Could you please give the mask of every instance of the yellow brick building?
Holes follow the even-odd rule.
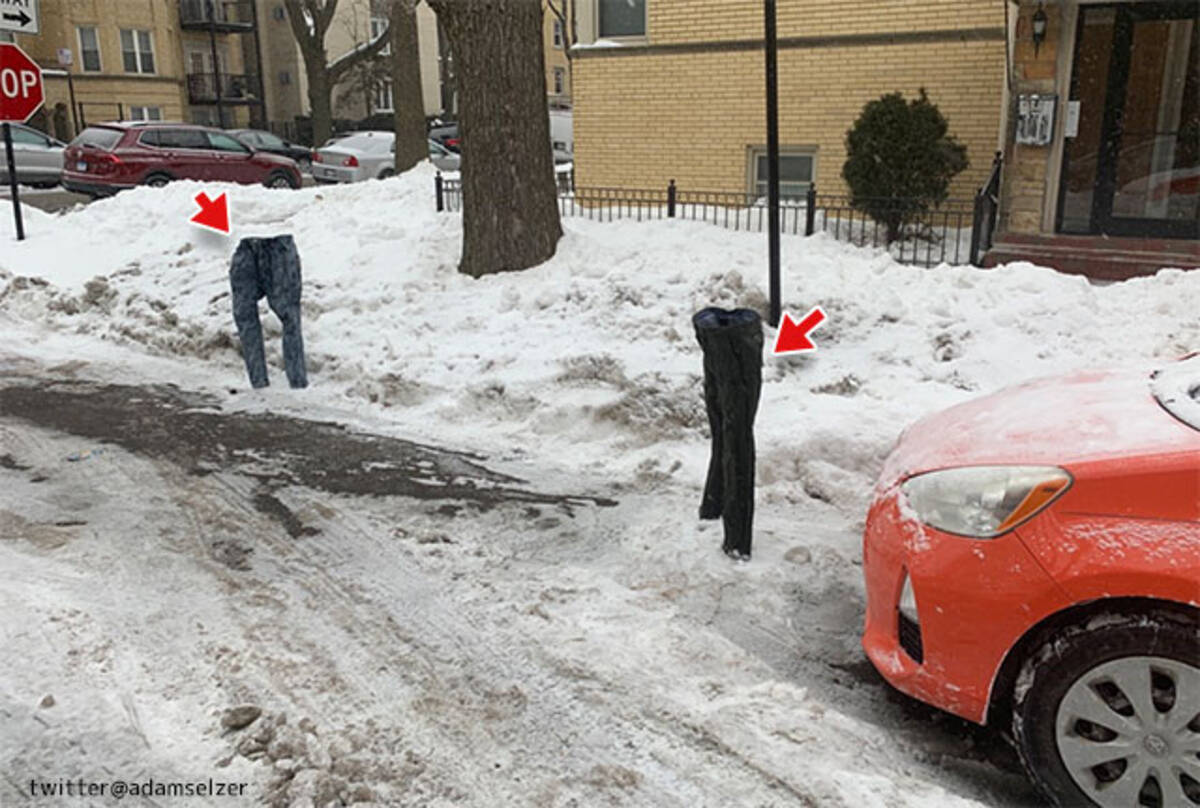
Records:
[[[576,177],[581,186],[661,188],[673,177],[681,189],[761,192],[765,147],[764,17],[762,0],[576,0],[579,45],[573,52]],[[841,176],[845,134],[867,102],[894,90],[914,97],[923,86],[949,121],[951,131],[968,149],[970,167],[956,178],[950,195],[968,198],[988,176],[994,152],[1001,146],[1005,83],[1005,16],[1002,1],[987,0],[778,0],[778,76],[783,192],[797,194],[812,181],[824,195],[846,192]]]
[[[1084,0],[1062,0],[1052,3],[1024,0],[1010,5],[1011,87],[1015,110],[1006,131],[997,238],[987,263],[1021,259],[1113,280],[1157,271],[1158,267],[1200,267],[1200,3],[1190,0],[1097,3]],[[1042,126],[1023,126],[1022,106],[1035,100],[1042,114],[1025,118]]]
[[[256,90],[251,84],[239,35],[254,25],[238,24],[238,2],[219,3],[221,23],[213,33],[197,25],[204,10],[197,0],[41,0],[41,32],[37,35],[16,35],[13,40],[45,69],[46,104],[33,123],[66,140],[89,121],[124,119],[190,120],[196,117],[195,111],[213,108],[218,87],[225,92],[225,126],[248,125]],[[213,70],[213,50],[217,55],[217,71]]]

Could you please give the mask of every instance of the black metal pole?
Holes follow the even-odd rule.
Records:
[[[218,118],[218,128],[225,128],[224,115],[220,84],[220,66],[218,60],[218,52],[216,42],[216,35],[215,4],[210,0],[206,4],[206,10],[208,17],[210,38],[211,56],[213,63],[213,72],[215,99]]]
[[[17,239],[23,241],[25,237],[19,197],[18,184],[10,123],[4,122],[2,126],[3,130],[3,137],[11,195],[13,205]]]
[[[778,327],[781,315],[780,246],[779,150],[778,121],[777,63],[776,0],[764,0],[765,54],[768,178],[769,275],[770,297],[769,323],[773,327]]]
[[[77,135],[80,131],[80,124],[76,102],[72,73],[70,71],[69,67],[67,67],[67,80],[72,113],[72,119],[74,127],[74,134]]]

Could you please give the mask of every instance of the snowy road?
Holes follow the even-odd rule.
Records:
[[[1033,805],[1028,789],[992,736],[888,695],[857,649],[862,592],[844,585],[857,559],[795,536],[782,511],[768,509],[761,520],[762,562],[732,567],[717,551],[719,528],[694,522],[692,495],[675,489],[622,490],[563,468],[531,468],[513,460],[475,458],[323,423],[226,411],[215,398],[164,386],[95,385],[79,362],[49,370],[14,357],[0,383],[0,564],[7,572],[0,594],[6,657],[44,662],[7,669],[1,689],[0,804],[65,804],[28,798],[30,778],[190,780],[212,777],[249,784],[245,797],[208,805],[324,805],[338,797],[383,805],[718,806]],[[260,706],[265,714],[244,730],[223,731],[221,714],[239,703]],[[846,531],[835,519],[805,531]]]

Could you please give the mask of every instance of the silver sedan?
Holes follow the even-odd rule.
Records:
[[[20,184],[42,187],[51,187],[59,184],[62,172],[65,144],[35,129],[19,124],[10,124],[12,128],[12,137],[17,179]],[[2,145],[0,145],[0,182],[7,184],[9,180],[7,169],[7,164]]]

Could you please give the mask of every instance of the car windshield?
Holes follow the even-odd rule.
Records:
[[[88,127],[73,140],[70,145],[75,146],[91,146],[111,150],[120,140],[122,136],[122,131],[105,127]]]
[[[1159,370],[1152,375],[1152,391],[1159,404],[1176,418],[1195,429],[1200,430],[1200,353]]]

